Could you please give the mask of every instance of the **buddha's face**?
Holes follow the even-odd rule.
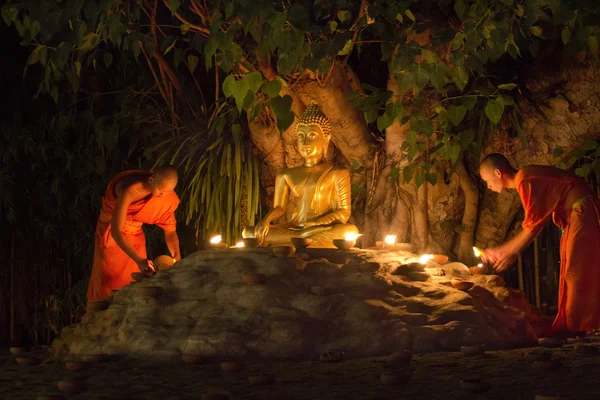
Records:
[[[296,148],[299,154],[304,158],[320,158],[324,156],[330,139],[324,135],[322,129],[317,125],[299,125],[297,129],[296,138]]]

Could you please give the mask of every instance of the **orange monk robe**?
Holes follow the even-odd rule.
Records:
[[[111,221],[116,202],[115,187],[119,180],[129,175],[146,175],[150,176],[153,172],[146,170],[134,170],[120,173],[111,180],[102,199],[102,206],[95,234],[95,248],[93,265],[87,293],[88,304],[108,297],[112,290],[116,290],[131,283],[131,272],[140,272],[137,264],[116,243],[111,233]],[[125,224],[123,230],[125,237],[140,256],[146,257],[146,239],[142,229],[142,224],[152,224],[160,226],[165,232],[176,231],[176,221],[174,213],[179,204],[179,198],[175,192],[171,192],[162,197],[154,197],[150,196],[129,205]]]
[[[558,302],[558,313],[551,329],[556,333],[586,331],[600,328],[600,202],[591,189],[582,179],[566,171],[553,167],[532,165],[521,169],[514,180],[525,211],[525,219],[523,223],[523,229],[530,232],[539,232],[551,215],[557,226],[563,230],[560,245],[560,276]]]

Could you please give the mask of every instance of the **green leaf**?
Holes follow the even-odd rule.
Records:
[[[260,72],[256,71],[246,75],[243,79],[247,82],[248,87],[253,93],[257,93],[262,84],[263,80],[262,75]]]
[[[187,24],[181,24],[180,27],[181,34],[184,35],[188,33],[190,29],[190,26]]]
[[[494,100],[488,100],[485,109],[485,113],[489,120],[494,124],[498,124],[501,119],[502,115],[504,111],[504,104],[500,98]]]
[[[418,188],[423,185],[426,181],[426,175],[422,174],[417,174],[415,179],[416,187]]]
[[[279,94],[282,88],[282,84],[280,80],[279,79],[275,79],[275,80],[263,82],[260,88],[261,91],[266,94],[270,97],[273,98],[279,96]]]
[[[589,139],[585,139],[582,149],[586,151],[594,150],[598,147],[598,143],[594,140]]]
[[[409,73],[409,77],[411,84],[412,82],[413,87],[418,94],[421,90],[425,87],[429,81],[429,75],[427,71],[418,63]]]
[[[189,54],[187,58],[187,62],[189,71],[193,74],[199,62],[199,58],[196,56],[192,54]]]
[[[177,13],[179,9],[181,4],[181,0],[170,0],[168,4],[169,4],[169,8],[171,12],[172,16],[173,16]]]
[[[564,45],[566,46],[570,39],[572,34],[571,29],[568,27],[570,26],[565,26],[562,31],[561,34],[561,38]]]
[[[291,110],[292,100],[291,96],[285,94],[284,98],[279,96],[272,99],[269,102],[277,118],[278,129],[282,132],[289,127],[293,123],[294,119],[294,115]]]
[[[388,113],[384,113],[384,114],[378,117],[377,118],[377,126],[379,131],[381,132],[390,126],[391,126],[394,120],[394,117],[389,115]]]
[[[594,35],[589,35],[588,38],[588,45],[591,51],[594,55],[597,54],[599,46],[599,44],[598,37]]]
[[[94,48],[97,44],[99,39],[99,35],[95,33],[90,33],[83,37],[82,41],[83,41],[82,45],[78,48],[81,51],[88,51]]]
[[[557,158],[564,154],[565,152],[562,148],[558,147],[557,147],[553,150],[552,154],[553,158]]]
[[[243,79],[237,81],[233,87],[232,93],[236,103],[239,112],[241,112],[243,108],[245,98],[249,90],[247,82]]]
[[[448,147],[448,154],[452,164],[456,163],[459,157],[461,150],[461,149],[460,145],[456,144],[449,144]]]
[[[113,60],[113,55],[107,52],[108,53],[104,53],[103,59],[105,67],[105,68],[109,68],[112,64]]]
[[[458,126],[464,118],[466,114],[467,110],[467,108],[466,107],[462,105],[458,106],[450,105],[447,110],[448,114],[448,118],[452,123],[454,126]]]
[[[223,83],[222,88],[223,92],[226,97],[230,97],[233,95],[234,87],[236,84],[236,80],[234,75],[230,73],[225,79]]]
[[[517,85],[513,83],[508,83],[510,84],[504,84],[498,85],[499,90],[500,89],[507,90],[511,90],[517,87]]]
[[[462,91],[466,86],[468,82],[469,78],[469,77],[468,73],[464,67],[465,66],[455,66],[452,70],[451,74],[453,82],[455,83],[458,88]]]
[[[427,181],[432,185],[434,185],[437,183],[438,175],[434,173],[428,173],[426,177]]]
[[[333,33],[337,30],[338,24],[336,21],[330,21],[328,24],[329,28],[331,33]]]
[[[543,34],[543,30],[542,27],[538,26],[531,26],[530,29],[531,34],[535,36],[543,39],[544,38]]]
[[[4,21],[8,26],[11,26],[12,22],[17,18],[18,14],[18,10],[14,5],[10,4],[5,4],[1,9],[1,14]]]
[[[454,231],[459,234],[463,233],[465,231],[465,227],[462,225],[457,225],[454,227]]]
[[[464,0],[457,0],[454,5],[454,9],[459,19],[462,19],[466,10],[466,5]]]
[[[82,65],[80,61],[75,61],[76,72],[78,77],[80,76],[81,70]]]
[[[212,37],[206,42],[206,44],[204,49],[205,57],[205,61],[206,67],[207,69],[211,68],[212,64],[212,58],[215,54],[217,49],[217,45],[218,45],[216,38]]]
[[[350,11],[346,10],[339,10],[337,13],[337,18],[343,23],[350,20],[352,18],[352,14]]]
[[[461,104],[465,106],[469,111],[473,109],[477,102],[477,97],[473,96],[463,96],[461,99]]]
[[[339,56],[343,56],[349,54],[351,51],[353,47],[353,42],[350,38],[349,40],[347,40],[343,48],[337,53]]]
[[[367,124],[374,122],[377,119],[378,115],[378,111],[375,109],[370,109],[364,112],[365,120]]]
[[[404,14],[410,19],[414,22],[416,22],[416,19],[413,13],[408,9],[407,9]]]
[[[42,45],[38,45],[33,51],[30,55],[27,64],[31,65],[35,64],[40,61],[40,55],[42,51],[46,51],[46,46]]]
[[[405,167],[402,172],[403,179],[405,183],[409,183],[411,181],[415,171],[415,166],[413,165],[409,165]]]
[[[591,170],[591,165],[589,164],[584,164],[584,165],[580,167],[575,169],[575,174],[583,178],[587,177],[587,176]]]

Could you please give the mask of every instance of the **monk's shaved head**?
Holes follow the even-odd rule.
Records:
[[[177,182],[178,180],[178,173],[176,168],[170,165],[165,165],[167,166],[162,166],[157,168],[153,170],[153,176],[158,183],[164,182],[162,181]]]
[[[157,197],[161,197],[175,190],[178,180],[178,174],[176,168],[170,165],[166,165],[154,169],[153,174],[150,181],[151,187],[152,195]]]
[[[517,171],[510,163],[504,155],[497,153],[493,153],[486,156],[480,163],[480,176],[486,183],[488,188],[493,191],[499,193],[508,187],[510,187],[510,181]]]
[[[503,172],[511,172],[516,170],[512,166],[508,160],[503,154],[497,153],[491,153],[482,160],[480,164],[480,169],[489,169],[493,170],[497,169]]]

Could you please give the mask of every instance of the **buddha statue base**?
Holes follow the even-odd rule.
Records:
[[[314,226],[306,228],[300,228],[293,224],[287,223],[288,224],[271,225],[267,236],[261,246],[273,246],[292,245],[291,239],[295,237],[311,238],[313,241],[309,247],[316,248],[336,248],[333,244],[333,239],[344,239],[347,234],[358,234],[359,230],[355,225],[349,224],[335,224],[327,226]],[[242,231],[242,238],[251,238],[255,237],[254,232],[254,226],[248,226]]]

